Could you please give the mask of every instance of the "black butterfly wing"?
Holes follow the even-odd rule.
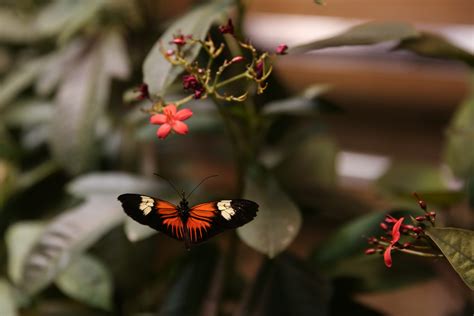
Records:
[[[147,225],[177,240],[183,240],[185,237],[185,228],[180,217],[177,209],[175,205],[169,202],[144,195],[126,193],[119,196],[118,199],[122,204],[122,206],[126,214],[136,221],[142,224]]]
[[[229,229],[233,229],[241,226],[249,222],[255,217],[258,210],[258,204],[252,201],[243,199],[233,199],[231,200],[222,200],[204,203],[195,206],[190,209],[188,219],[186,223],[186,229],[189,234],[190,242],[194,244],[200,243],[208,239],[217,234]]]

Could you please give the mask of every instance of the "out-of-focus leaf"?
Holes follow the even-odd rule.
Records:
[[[16,186],[16,181],[18,174],[17,168],[6,160],[0,159],[0,214],[4,204],[15,190]]]
[[[269,115],[279,114],[300,115],[308,115],[316,113],[319,113],[326,108],[330,108],[331,106],[320,100],[317,98],[330,89],[328,85],[315,85],[305,90],[301,95],[282,100],[273,101],[266,104],[264,108],[263,113]]]
[[[448,260],[451,265],[471,290],[474,290],[474,231],[456,228],[451,228],[447,227],[443,228],[432,227],[426,230],[426,234],[433,240]]]
[[[75,299],[88,305],[106,310],[110,310],[112,303],[112,289],[113,291],[112,277],[104,264],[96,258],[89,255],[83,254],[75,259],[55,280],[56,285],[66,294]]]
[[[273,260],[268,260],[263,264],[258,273],[249,297],[245,305],[242,309],[240,315],[252,316],[261,315],[265,316],[270,315],[328,315],[329,287],[326,281],[318,277],[296,258],[286,255],[282,255]]]
[[[422,32],[416,37],[403,39],[394,49],[403,49],[412,51],[418,55],[436,58],[460,60],[472,67],[474,66],[474,55],[463,49],[456,46],[443,37],[442,36],[426,32]]]
[[[357,219],[351,221],[341,228],[318,247],[312,256],[312,259],[318,267],[324,268],[334,266],[335,264],[353,256],[363,253],[365,249],[369,247],[366,237],[382,235],[384,232],[379,225],[383,220],[387,213],[383,212],[378,212],[365,215]],[[415,216],[423,213],[421,210],[416,212],[402,211],[389,212],[393,217],[398,218],[403,216],[407,217],[410,215]]]
[[[18,315],[16,306],[14,298],[12,292],[10,284],[5,279],[1,278],[0,281],[0,315],[5,316],[14,316]]]
[[[131,68],[128,53],[126,48],[126,44],[121,34],[117,31],[110,31],[107,37],[105,37],[101,46],[104,63],[103,67],[105,72],[111,77],[121,79],[123,80],[128,78],[130,76]]]
[[[8,253],[7,271],[10,279],[16,283],[20,281],[23,263],[25,258],[35,243],[37,239],[43,231],[45,226],[44,222],[38,221],[26,221],[16,223],[8,227],[5,237]]]
[[[299,52],[303,52],[333,47],[359,45],[368,45],[375,44],[387,41],[398,40],[415,37],[419,35],[419,34],[413,26],[409,24],[401,22],[368,22],[353,27],[342,33],[332,37],[293,47],[288,50],[292,53]]]
[[[314,0],[315,4],[321,5],[325,5],[326,4],[324,0]]]
[[[208,244],[192,249],[188,257],[187,262],[177,276],[172,285],[167,291],[167,295],[162,305],[158,314],[165,316],[196,315],[200,315],[202,303],[208,290],[215,271],[215,267],[217,263],[218,253],[216,249]]]
[[[20,281],[18,285],[26,295],[33,295],[45,287],[74,260],[77,256],[100,238],[112,228],[123,222],[124,215],[117,202],[115,196],[97,195],[88,198],[84,203],[77,207],[67,210],[57,217],[53,219],[40,236],[32,250],[28,254],[24,262]]]
[[[143,67],[144,81],[149,87],[151,94],[164,95],[167,89],[182,71],[181,67],[173,67],[162,55],[160,49],[161,44],[166,51],[169,46],[174,34],[178,34],[180,32],[185,35],[191,34],[194,38],[204,39],[213,22],[217,20],[228,11],[233,1],[224,0],[220,1],[213,1],[207,4],[197,7],[173,23],[155,44],[146,58]],[[200,45],[193,45],[190,47],[184,47],[184,52],[188,61],[193,61],[197,56],[201,47]]]
[[[34,40],[35,35],[36,35],[31,26],[32,22],[32,18],[28,17],[21,17],[13,11],[5,8],[0,8],[0,41],[3,42],[19,43],[26,42]]]
[[[107,2],[104,0],[97,0],[95,1],[70,1],[75,7],[74,14],[70,17],[68,19],[67,23],[62,27],[58,36],[58,43],[64,43],[71,38],[94,19],[95,19],[100,11],[104,6]]]
[[[80,54],[84,52],[88,43],[83,39],[78,39],[73,41],[72,41],[55,53],[46,61],[36,82],[35,89],[37,94],[44,96],[49,95],[60,82],[69,69],[70,65],[78,58]]]
[[[29,86],[37,76],[43,67],[43,63],[48,59],[45,57],[39,57],[34,59],[24,62],[16,67],[4,78],[0,84],[0,109],[4,107],[16,97],[21,91]]]
[[[127,218],[124,227],[125,233],[129,241],[134,242],[136,242],[147,238],[157,233],[157,231],[150,227],[139,223],[130,218]]]
[[[462,201],[466,196],[465,192],[461,191],[417,191],[417,194],[421,197],[430,205],[435,205],[445,207],[449,207]],[[413,202],[413,196],[410,196],[410,197]]]
[[[31,100],[27,100],[15,103],[14,105],[6,110],[4,115],[4,119],[7,125],[14,126],[18,126],[27,128],[31,128],[31,126],[43,123],[49,122],[52,116],[53,108],[51,102],[44,100],[33,99]]]
[[[266,173],[258,178],[250,178],[246,181],[245,198],[254,201],[259,204],[259,210],[255,219],[249,223],[237,229],[238,236],[248,245],[258,251],[272,258],[286,249],[297,235],[301,227],[302,219],[300,212],[297,207],[284,192],[280,189],[278,184],[272,175]]]
[[[276,168],[276,175],[286,183],[299,182],[295,185],[307,186],[312,188],[317,187],[331,187],[335,185],[337,177],[336,174],[336,156],[339,149],[332,139],[325,135],[316,135],[309,137],[290,150],[287,156]],[[304,178],[294,175],[300,175],[301,170],[304,170]]]
[[[447,186],[442,176],[440,168],[435,167],[419,163],[395,163],[377,180],[377,185],[384,191],[397,195],[410,196],[413,192],[434,191],[443,191],[447,190]]]
[[[114,62],[106,62],[110,54],[117,55],[115,42],[117,34],[112,31],[108,33],[84,55],[72,65],[72,67],[63,80],[56,98],[57,105],[52,124],[50,143],[53,155],[58,162],[69,172],[75,174],[90,168],[99,154],[96,147],[97,124],[109,97],[110,79],[118,74],[123,75],[123,69],[117,69]]]
[[[151,179],[150,178],[140,177],[124,172],[106,172],[98,173],[90,173],[77,178],[70,182],[67,186],[67,191],[71,194],[83,197],[98,195],[108,195],[117,197],[119,195],[125,193],[140,193],[153,195],[164,192],[169,195],[170,190],[168,186],[166,186],[159,182]]]
[[[474,148],[472,145],[474,142],[474,73],[471,77],[470,88],[470,93],[458,108],[452,118],[447,131],[447,137],[443,155],[446,162],[457,177],[465,179],[474,173]]]

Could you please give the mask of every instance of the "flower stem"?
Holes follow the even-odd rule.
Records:
[[[214,89],[216,89],[224,86],[231,83],[239,80],[243,78],[250,78],[248,72],[245,72],[238,75],[232,77],[221,82],[216,84]]]
[[[428,253],[412,250],[407,249],[403,249],[397,248],[398,251],[402,252],[419,256],[428,257],[434,257],[441,258],[445,256],[442,254],[438,254]]]

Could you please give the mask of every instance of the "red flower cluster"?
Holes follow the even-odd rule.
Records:
[[[391,255],[392,251],[396,250],[404,252],[409,252],[416,255],[432,256],[432,253],[424,253],[406,249],[417,246],[412,244],[418,241],[425,236],[425,225],[421,222],[428,221],[433,225],[434,225],[436,214],[435,212],[429,212],[425,201],[421,200],[418,195],[415,194],[419,205],[425,212],[424,216],[411,217],[413,225],[403,224],[404,217],[399,218],[397,219],[389,215],[385,217],[384,221],[380,223],[380,227],[389,235],[391,235],[391,240],[381,235],[379,238],[373,237],[368,238],[368,243],[375,246],[374,248],[370,248],[365,251],[365,254],[383,253],[385,265],[390,268],[392,265],[392,259]],[[413,242],[406,242],[402,244],[399,242],[402,235],[405,235],[415,241]]]
[[[153,124],[161,125],[157,132],[158,138],[163,139],[169,135],[172,130],[177,133],[183,135],[188,133],[188,127],[183,121],[189,119],[193,114],[190,109],[184,109],[177,111],[177,107],[173,104],[170,104],[163,108],[163,114],[155,114],[150,117],[150,123]]]
[[[194,94],[194,98],[196,99],[200,99],[203,95],[205,91],[204,87],[202,85],[197,79],[194,75],[184,75],[183,78],[183,88],[186,90],[192,90]]]

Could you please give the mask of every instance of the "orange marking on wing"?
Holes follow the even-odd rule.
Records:
[[[169,202],[161,200],[155,200],[155,207],[158,209],[176,209],[176,206]]]
[[[184,234],[183,233],[183,225],[181,220],[179,217],[175,216],[176,217],[170,217],[163,220],[163,224],[167,226],[169,228],[171,228],[171,233],[179,238],[182,238]]]
[[[193,241],[197,241],[198,239],[198,229],[199,231],[200,238],[202,238],[202,231],[203,229],[205,233],[211,226],[211,223],[207,221],[198,219],[191,217],[189,217],[186,224],[188,229],[190,233],[191,240]]]
[[[215,202],[209,202],[207,203],[203,203],[195,206],[191,208],[190,212],[191,216],[199,217],[204,218],[213,218],[216,214],[216,210],[217,210]]]

